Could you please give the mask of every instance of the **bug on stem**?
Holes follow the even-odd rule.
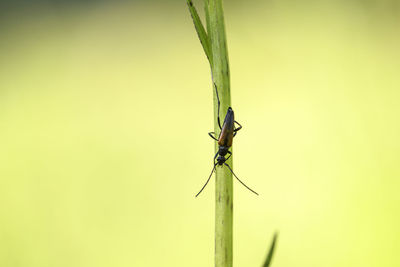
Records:
[[[249,190],[258,196],[258,193],[253,190],[243,183],[235,174],[230,166],[225,162],[232,156],[232,152],[228,150],[232,146],[233,138],[242,127],[234,118],[234,111],[230,106],[228,109],[223,123],[221,127],[219,112],[220,108],[220,102],[217,87],[214,82],[214,85],[218,102],[218,125],[221,131],[218,138],[216,138],[215,132],[208,132],[209,136],[218,142],[219,149],[218,150],[214,157],[214,165],[211,173],[208,179],[202,188],[196,196],[196,197],[201,193],[208,183],[213,173],[218,165],[220,166],[224,165],[228,167],[230,171],[239,182]],[[237,128],[235,127],[235,123],[240,127]],[[226,159],[225,157],[228,153],[229,155]]]

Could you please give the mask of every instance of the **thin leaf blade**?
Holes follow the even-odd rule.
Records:
[[[194,6],[192,1],[191,0],[187,0],[187,4],[195,27],[195,29],[199,38],[200,42],[207,57],[211,66],[212,66],[212,57],[210,41],[209,37],[203,25],[195,7]]]
[[[276,245],[278,235],[279,234],[275,233],[273,239],[271,243],[270,248],[268,253],[264,264],[263,267],[269,267],[271,263],[274,252]]]

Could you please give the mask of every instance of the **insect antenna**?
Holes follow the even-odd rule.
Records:
[[[228,164],[224,162],[224,166],[225,164],[229,169],[231,172],[239,182],[249,190],[255,194],[257,195],[259,194],[250,188],[239,179],[235,174],[231,168]]]
[[[217,120],[218,118],[218,124],[221,130],[222,130],[221,124],[220,121],[220,102],[217,88],[216,84],[214,81],[214,86],[216,91],[216,95],[218,103],[218,115]]]
[[[201,193],[208,183],[218,163],[217,161],[214,165],[214,166],[210,175],[206,182],[202,188],[196,195],[195,197],[196,197]]]

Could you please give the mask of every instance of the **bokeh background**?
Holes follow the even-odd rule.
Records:
[[[194,198],[211,171],[214,144],[207,134],[213,127],[212,89],[208,64],[196,35],[185,1],[1,1],[0,17],[0,267],[175,266],[213,266],[214,237],[214,184],[210,184],[198,199]],[[400,104],[400,6],[397,0],[343,1],[233,1],[224,1],[232,84],[232,101],[237,119],[244,127],[234,140],[234,170],[243,181],[261,194],[257,198],[235,181],[234,220],[234,266],[261,266],[275,230],[280,232],[273,267],[389,266],[400,266],[400,180]],[[202,2],[196,1],[197,10],[202,11]]]

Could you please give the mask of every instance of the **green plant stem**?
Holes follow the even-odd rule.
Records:
[[[221,104],[220,114],[222,121],[227,110],[231,105],[229,67],[223,11],[222,0],[206,0],[205,3],[208,35],[211,42],[212,66],[212,71],[213,81],[216,85],[219,93]],[[233,194],[232,175],[227,167],[216,167],[215,199],[215,267],[225,267],[233,265],[233,242],[232,238],[233,228]],[[217,120],[218,113],[217,108],[217,101],[215,91],[214,94],[214,127],[216,134],[220,131]],[[228,163],[232,166],[232,156]],[[218,151],[218,145],[214,148]]]
[[[210,64],[212,74],[214,98],[214,127],[216,135],[219,136],[220,131],[218,121],[218,116],[223,119],[227,109],[231,106],[229,65],[227,49],[222,0],[205,0],[206,31],[191,0],[186,0],[191,14],[196,31]],[[229,169],[217,166],[215,172],[216,172],[215,201],[215,267],[229,267],[233,266],[233,202],[233,187],[232,174]],[[277,240],[277,233],[275,233],[263,267],[269,267],[273,256]],[[218,102],[214,88],[214,83],[218,90],[220,101],[220,114],[218,114]],[[232,167],[232,157],[226,162]],[[215,152],[219,150],[218,143],[215,146]]]
[[[217,118],[220,114],[222,120],[224,119],[227,109],[231,106],[230,87],[229,67],[224,20],[222,0],[205,0],[206,32],[204,27],[191,0],[186,0],[192,17],[195,28],[211,67],[212,77],[213,82],[217,87],[221,104],[220,109],[220,113],[218,114],[216,93],[213,84],[212,88],[214,93],[214,127],[217,137],[220,132]],[[233,264],[233,243],[232,239],[233,227],[233,192],[232,175],[228,168],[218,166],[216,169],[215,204],[215,267],[231,267]],[[232,167],[232,157],[226,162]],[[218,143],[215,146],[215,152],[218,152]]]

